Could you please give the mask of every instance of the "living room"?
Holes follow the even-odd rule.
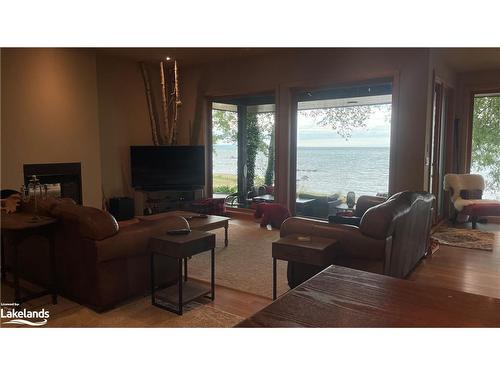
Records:
[[[315,327],[319,328],[500,327],[500,238],[499,139],[500,47],[447,48],[421,47],[345,47],[149,47],[93,47],[87,43],[80,47],[1,47],[0,54],[2,237],[2,329],[22,326],[56,328],[150,328]]]
[[[274,91],[276,96],[275,151],[274,199],[294,212],[296,191],[293,163],[294,145],[297,141],[289,130],[295,120],[289,115],[294,93],[306,89],[352,85],[357,82],[368,82],[371,90],[384,77],[392,82],[392,107],[388,192],[427,190],[429,185],[430,131],[429,107],[434,94],[433,85],[437,78],[455,90],[457,101],[472,90],[493,90],[498,86],[498,49],[285,49],[248,50],[228,49],[39,49],[2,49],[2,92],[10,94],[2,96],[2,188],[17,190],[26,180],[26,165],[70,163],[78,162],[81,166],[81,199],[84,206],[109,209],[109,199],[115,197],[135,198],[135,215],[144,216],[142,210],[137,210],[141,196],[133,189],[130,146],[152,144],[148,106],[140,66],[145,61],[158,70],[163,58],[174,56],[179,65],[179,88],[182,98],[176,131],[178,145],[207,145],[207,133],[211,126],[206,117],[209,99]],[[271,297],[270,246],[279,237],[277,229],[267,233],[256,224],[249,210],[230,207],[230,236],[242,241],[234,250],[230,247],[219,253],[217,284],[266,298]],[[192,259],[194,274],[209,282],[204,270],[207,260]],[[280,262],[279,282],[281,291],[287,290],[285,262]],[[207,183],[199,197],[211,197],[211,169],[206,167]],[[263,251],[248,249],[244,235],[257,238]],[[478,282],[464,290],[481,292],[485,286]],[[287,66],[280,75],[272,74],[275,66]],[[190,157],[183,154],[165,157],[180,161]],[[409,278],[415,278],[426,270],[425,266],[417,269]],[[459,142],[466,142],[467,131],[460,129]],[[465,115],[457,111],[455,121],[463,121]],[[108,310],[110,306],[103,305],[96,309]],[[259,275],[258,280],[252,281],[252,275]],[[240,70],[248,73],[242,77]],[[496,292],[490,297],[500,297]]]

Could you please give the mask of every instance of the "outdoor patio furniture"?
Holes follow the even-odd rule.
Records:
[[[360,225],[361,218],[368,209],[386,201],[386,198],[379,197],[373,196],[360,196],[357,201],[355,206],[352,211],[339,210],[335,215],[330,215],[328,219],[330,223],[341,224],[348,224],[358,226]]]
[[[196,201],[191,203],[191,210],[198,213],[203,214],[217,215],[222,216],[226,216],[225,204],[226,198],[207,198],[207,199]]]
[[[288,209],[283,205],[276,203],[259,203],[256,207],[254,215],[255,218],[262,218],[260,225],[262,227],[266,227],[269,225],[274,228],[279,229],[285,220],[290,217],[290,213]]]

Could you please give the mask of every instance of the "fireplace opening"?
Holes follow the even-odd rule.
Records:
[[[42,184],[47,184],[49,188],[49,194],[64,198],[72,198],[77,204],[82,204],[82,190],[81,167],[81,163],[51,163],[49,164],[24,164],[23,168],[24,172],[24,183],[27,185],[31,176],[35,174]]]

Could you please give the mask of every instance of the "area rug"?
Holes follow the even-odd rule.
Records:
[[[231,219],[229,225],[229,246],[224,248],[224,230],[215,230],[217,242],[216,255],[216,284],[269,298],[272,298],[272,242],[279,238],[279,229],[267,230],[252,220],[242,219]],[[194,256],[189,262],[189,276],[195,278],[206,281],[210,281],[210,257],[208,252]],[[278,294],[285,293],[288,289],[286,274],[287,262],[278,261],[277,268],[278,273],[277,284]]]
[[[495,234],[491,232],[485,232],[477,229],[453,228],[444,226],[437,229],[431,236],[433,239],[437,240],[440,244],[453,246],[463,248],[492,251],[493,249],[495,238]]]

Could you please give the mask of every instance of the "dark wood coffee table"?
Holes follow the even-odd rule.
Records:
[[[208,295],[213,301],[215,298],[215,234],[192,230],[189,234],[173,235],[166,234],[166,235],[151,238],[149,242],[149,249],[151,253],[151,300],[153,305],[181,315],[183,314],[183,306],[197,298]],[[187,260],[194,255],[199,254],[206,251],[211,251],[211,286],[209,290],[202,284],[193,280],[188,280],[188,273]],[[162,289],[156,286],[155,273],[155,257],[159,255],[175,259],[178,263],[178,284]],[[168,304],[177,305],[177,309],[171,308],[164,304],[158,302],[158,300],[165,302]],[[183,272],[183,263],[184,265],[184,275]]]
[[[251,317],[240,323],[237,327],[500,327],[500,299],[440,288],[419,283],[337,266],[330,266],[325,270],[287,293]]]
[[[228,247],[228,235],[229,219],[228,217],[213,215],[205,215],[208,217],[200,217],[199,218],[200,214],[192,212],[186,211],[171,211],[167,212],[153,215],[143,216],[139,216],[139,219],[149,221],[158,220],[166,216],[173,215],[177,216],[181,216],[187,219],[190,225],[191,229],[203,231],[209,231],[221,228],[225,228],[225,246]]]

